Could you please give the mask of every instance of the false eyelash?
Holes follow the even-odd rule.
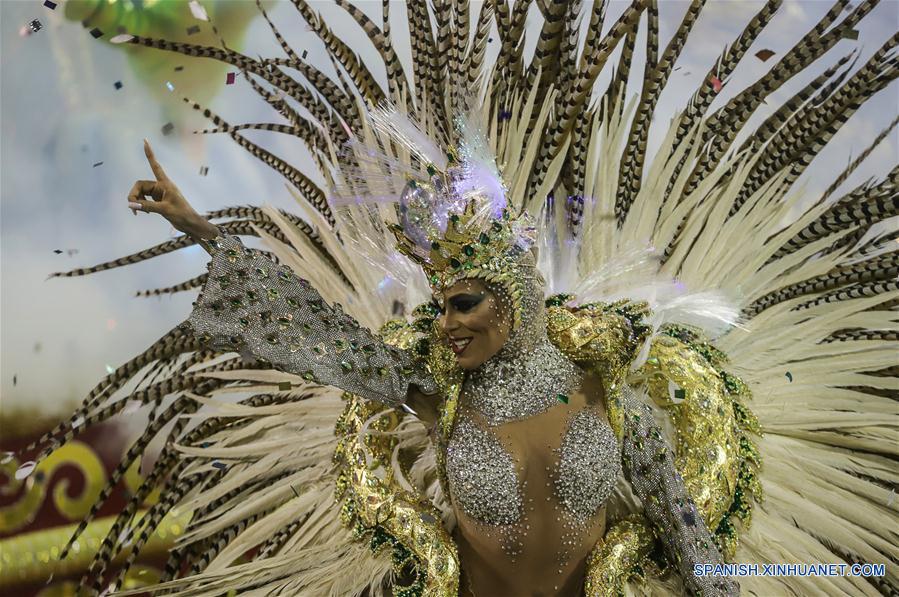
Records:
[[[453,306],[459,311],[463,312],[467,312],[479,305],[482,301],[484,297],[477,299],[470,299],[462,302],[461,304],[457,303],[453,303]]]

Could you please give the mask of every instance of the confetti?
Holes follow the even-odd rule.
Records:
[[[64,252],[63,251],[59,249],[58,249],[54,250],[55,255],[56,254],[60,254]]]
[[[791,382],[793,381],[793,377],[791,373],[790,372],[786,372],[785,376],[788,378],[789,382]]]
[[[674,72],[675,72],[681,69],[680,65],[673,68]]]
[[[111,38],[110,42],[114,44],[119,44],[128,42],[134,39],[134,36],[129,34],[120,34]]]
[[[775,55],[775,52],[769,49],[764,49],[759,51],[754,55],[762,61],[766,61],[770,58]]]
[[[208,173],[209,168],[206,166],[202,166],[199,173],[202,176],[206,176]]]
[[[95,28],[91,30],[90,34],[96,39],[97,39],[103,36],[102,32],[99,28]]]
[[[225,470],[227,467],[227,465],[221,462],[217,461],[213,461],[212,464],[213,467],[218,469],[221,470]]]
[[[92,167],[95,168],[102,165],[105,162],[102,161],[94,163]]]
[[[36,463],[33,461],[27,461],[20,466],[16,471],[14,476],[16,480],[21,480],[27,478],[32,472],[36,466]]]
[[[16,386],[17,381],[17,377],[15,374],[13,377],[13,386]]]
[[[174,125],[170,122],[168,123],[167,123],[161,128],[161,132],[165,135],[169,135],[173,130],[174,129]]]
[[[718,77],[714,76],[709,76],[709,80],[712,85],[715,92],[720,92],[723,86],[722,82]]]
[[[288,382],[280,382],[278,383],[278,387],[279,391],[289,391],[291,388],[291,384],[288,380]]]
[[[35,32],[39,31],[42,27],[42,26],[39,20],[35,19],[29,23],[29,26],[33,32]]]
[[[180,66],[176,66],[174,69],[175,72],[179,72],[183,71],[184,67],[179,65]]]
[[[51,0],[45,0],[43,4],[46,7],[54,11],[57,6],[57,4]]]
[[[208,21],[208,16],[205,10],[199,3],[197,0],[192,0],[188,3],[193,17],[199,20]]]
[[[499,120],[501,121],[510,119],[512,115],[510,111],[505,110],[501,110],[499,114]]]
[[[123,85],[121,81],[116,81],[114,84],[115,89],[118,90],[122,89]]]
[[[305,59],[306,59],[307,55],[308,55],[308,51],[307,50],[303,50],[302,54],[302,58]]]
[[[231,85],[235,83],[236,75],[235,73],[227,73],[226,78],[226,83],[227,85]]]
[[[489,37],[487,41],[489,42],[487,43],[492,43],[493,39],[492,37]]]
[[[200,32],[200,27],[196,25],[192,25],[186,29],[186,31],[188,35],[192,35]]]
[[[842,33],[842,37],[846,39],[855,40],[859,39],[859,31],[854,29],[844,30]]]
[[[170,81],[166,81],[166,86],[170,92],[173,92],[174,90],[174,86]]]

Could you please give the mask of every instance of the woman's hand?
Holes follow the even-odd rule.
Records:
[[[137,180],[128,195],[129,207],[136,216],[137,210],[152,213],[158,213],[168,220],[174,228],[193,237],[206,238],[214,238],[218,233],[217,228],[196,212],[190,205],[157,161],[149,143],[144,139],[144,150],[156,180]],[[147,196],[153,200],[143,199]]]

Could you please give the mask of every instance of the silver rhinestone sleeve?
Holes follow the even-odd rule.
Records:
[[[207,267],[209,274],[191,315],[182,325],[183,329],[191,330],[203,344],[214,350],[238,352],[245,357],[252,357],[285,372],[301,375],[306,381],[334,386],[362,397],[392,406],[399,406],[405,402],[410,384],[415,384],[428,395],[437,391],[433,377],[406,352],[387,345],[343,311],[340,304],[328,305],[309,282],[295,275],[290,268],[278,265],[259,251],[246,248],[239,238],[221,234],[212,241],[203,241],[212,257]]]
[[[622,449],[623,470],[635,493],[642,503],[647,517],[654,526],[668,556],[680,573],[686,588],[693,594],[705,596],[734,596],[740,594],[740,585],[731,577],[699,576],[694,575],[694,564],[719,564],[723,561],[702,516],[698,512],[684,485],[683,480],[675,468],[671,453],[648,405],[638,399],[633,389],[624,383],[621,393],[622,407],[624,411],[624,433]]]

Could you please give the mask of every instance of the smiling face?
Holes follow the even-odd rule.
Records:
[[[476,368],[491,358],[501,349],[508,339],[511,331],[511,318],[509,309],[483,281],[476,279],[460,281],[444,292],[444,308],[439,320],[442,329],[449,339],[450,345],[461,368],[468,370]]]

